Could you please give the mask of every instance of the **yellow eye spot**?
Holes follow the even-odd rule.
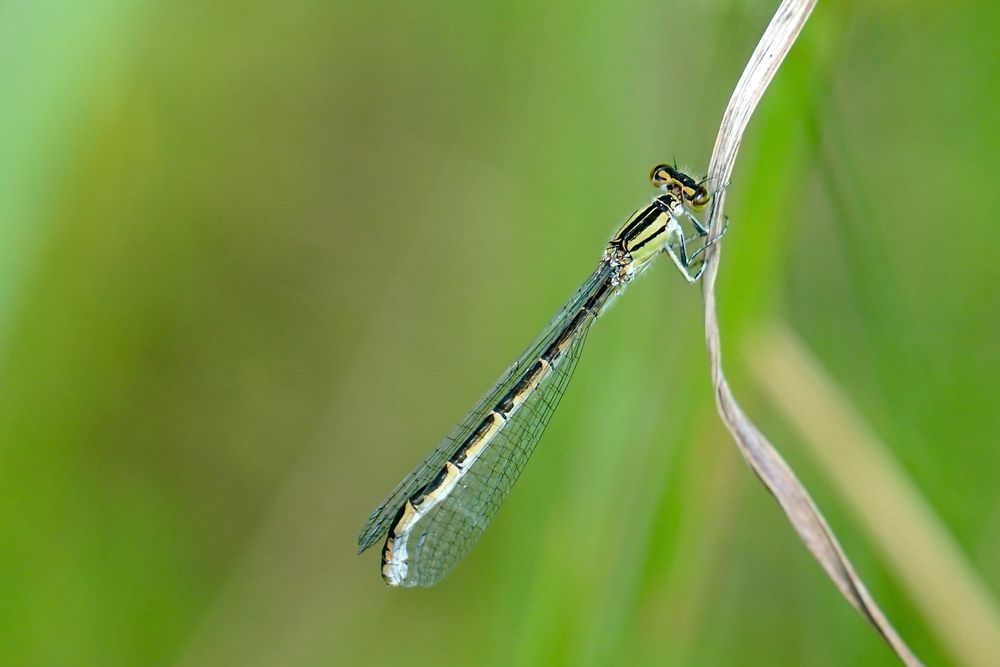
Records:
[[[674,180],[670,169],[668,165],[661,164],[656,166],[651,170],[650,179],[653,186],[659,188],[664,186]]]

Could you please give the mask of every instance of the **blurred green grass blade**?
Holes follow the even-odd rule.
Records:
[[[86,126],[96,109],[101,109],[103,97],[114,94],[117,76],[126,62],[128,39],[143,3],[112,0],[85,2],[58,0],[40,2],[13,0],[0,6],[0,90],[4,91],[0,110],[0,198],[0,351],[4,347],[26,278],[31,274],[47,233],[51,215],[82,139],[88,136]]]
[[[990,590],[912,480],[877,437],[800,339],[788,328],[778,325],[760,334],[748,357],[753,374],[775,405],[800,434],[807,450],[831,479],[858,522],[881,551],[892,573],[898,578],[957,664],[982,667],[1000,664],[1000,611]]]

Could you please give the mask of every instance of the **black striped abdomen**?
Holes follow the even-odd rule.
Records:
[[[429,537],[439,535],[432,526],[446,517],[436,530],[470,531],[480,534],[493,515],[526,461],[553,411],[572,371],[576,357],[570,353],[576,343],[580,343],[602,307],[618,290],[610,273],[577,302],[577,311],[563,320],[567,324],[554,332],[548,344],[540,343],[541,352],[471,430],[429,482],[406,500],[389,529],[383,552],[383,575],[391,585],[412,585],[438,579],[438,564],[452,557],[450,545]],[[431,512],[459,490],[468,494],[462,505],[447,504]],[[480,495],[468,496],[470,484],[483,489]],[[502,433],[508,440],[495,442]],[[534,399],[535,391],[547,394]],[[553,390],[555,399],[545,397]],[[561,372],[563,362],[567,362],[567,368]],[[469,546],[475,539],[467,538]],[[411,564],[410,558],[420,558]]]

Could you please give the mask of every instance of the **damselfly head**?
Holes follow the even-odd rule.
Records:
[[[660,164],[653,168],[649,177],[654,187],[670,192],[682,200],[684,204],[696,210],[704,208],[709,202],[711,195],[703,185],[675,167],[667,164]]]

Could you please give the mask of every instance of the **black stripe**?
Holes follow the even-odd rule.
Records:
[[[631,248],[631,242],[637,237],[647,230],[651,226],[657,223],[661,215],[670,214],[662,210],[660,206],[650,206],[654,213],[646,217],[645,221],[642,227],[636,229],[624,238],[623,247],[630,252],[635,248]],[[654,199],[654,204],[658,201]]]
[[[618,235],[615,240],[623,240],[631,234],[637,225],[644,224],[644,219],[654,211],[654,205],[649,205],[642,212],[635,217],[633,221],[626,226]]]
[[[449,460],[455,465],[460,466],[464,463],[469,448],[480,440],[486,432],[492,428],[495,420],[499,419],[499,416],[492,412],[483,419],[483,420],[472,434],[464,441],[459,449]]]
[[[600,287],[598,291],[590,297],[584,306],[584,308],[591,312],[595,318],[598,314],[600,308],[607,300],[614,288],[612,281],[612,277],[608,277]]]
[[[427,495],[431,493],[443,483],[447,475],[447,466],[444,464],[435,477],[416,494],[410,498],[410,502],[416,509],[423,503]]]
[[[387,535],[386,546],[389,538],[395,538],[395,530],[404,513],[405,507],[405,501],[400,507],[395,516],[395,517],[390,525],[391,527]],[[384,545],[383,552],[384,554],[388,551]],[[385,560],[384,555],[382,560]]]
[[[505,417],[513,410],[515,398],[534,382],[535,378],[545,370],[541,361],[537,361],[522,377],[519,381],[500,401],[496,407],[496,412]]]
[[[630,247],[629,250],[630,252],[634,252],[658,237],[666,229],[666,225],[663,225],[654,233],[648,238],[637,245]]]
[[[546,350],[541,356],[541,358],[554,365],[560,356],[559,349],[560,345],[575,335],[581,327],[586,318],[592,316],[588,310],[585,308],[579,311],[572,321],[563,331],[560,335]]]
[[[677,198],[671,194],[668,193],[657,197],[654,200],[654,205],[665,213],[672,214],[672,209],[677,205]]]

